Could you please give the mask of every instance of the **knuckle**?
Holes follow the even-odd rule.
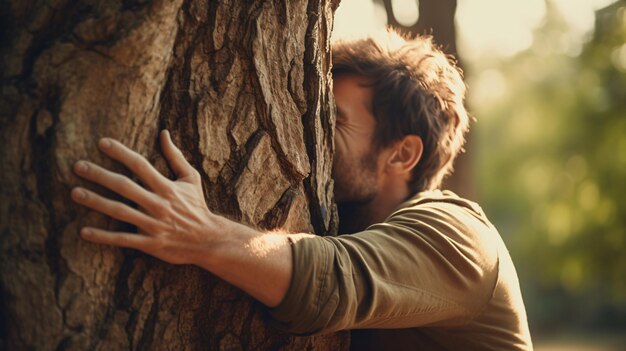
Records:
[[[86,163],[85,172],[85,173],[95,177],[99,176],[102,173],[97,165],[89,163]]]
[[[131,160],[131,166],[133,170],[142,170],[146,168],[148,164],[148,161],[143,157],[139,155],[135,155]]]
[[[171,186],[165,186],[161,191],[162,196],[166,199],[172,199],[176,197],[176,193],[175,189]]]
[[[144,233],[153,238],[157,238],[161,236],[164,229],[162,223],[159,221],[152,218],[143,221],[141,226],[140,226]]]
[[[116,180],[118,188],[122,191],[126,193],[132,189],[134,184],[129,178],[122,176],[118,176],[117,180]]]
[[[154,252],[161,252],[166,250],[167,248],[167,244],[165,239],[159,236],[156,236],[154,240],[151,241],[151,250]]]
[[[150,223],[150,222],[143,225],[142,224],[142,229],[143,229],[145,233],[152,237],[158,237],[160,234],[160,230],[159,226],[154,223]]]
[[[122,209],[121,206],[119,206],[114,204],[110,206],[110,212],[112,216],[118,219],[126,219],[127,215],[127,212]]]
[[[166,218],[169,214],[169,206],[163,201],[159,201],[154,204],[154,206],[153,210],[156,216],[160,218]]]

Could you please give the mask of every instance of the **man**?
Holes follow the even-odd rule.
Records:
[[[196,264],[245,291],[264,304],[281,329],[300,334],[319,333],[353,329],[353,349],[526,350],[532,348],[516,272],[498,233],[478,206],[451,193],[437,190],[462,146],[469,119],[463,104],[465,87],[457,67],[425,37],[407,41],[392,33],[384,40],[371,38],[338,44],[333,47],[334,92],[337,105],[336,156],[334,166],[335,190],[340,212],[341,233],[355,233],[331,238],[305,234],[263,233],[211,213],[204,202],[199,174],[184,158],[165,130],[160,137],[163,153],[179,179],[171,181],[157,172],[146,160],[117,141],[105,138],[98,142],[101,150],[133,171],[150,190],[87,161],[76,162],[75,171],[80,176],[104,186],[137,203],[141,211],[81,188],[72,189],[72,198],[81,204],[139,227],[140,234],[113,232],[88,227],[81,229],[81,237],[92,242],[138,249],[173,264]]]

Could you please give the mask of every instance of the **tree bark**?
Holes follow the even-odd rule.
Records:
[[[0,163],[0,292],[1,302],[0,349],[72,350],[221,349],[346,349],[349,342],[347,333],[312,337],[294,337],[271,328],[259,305],[242,292],[196,267],[169,265],[139,252],[89,244],[78,237],[78,229],[87,224],[116,230],[128,226],[77,206],[70,201],[70,188],[80,184],[93,188],[72,175],[73,162],[86,158],[129,175],[128,171],[99,154],[95,142],[102,136],[114,137],[147,157],[164,173],[172,176],[159,152],[156,137],[160,129],[169,128],[177,144],[201,173],[210,210],[256,227],[333,234],[338,226],[330,179],[334,119],[329,85],[331,9],[328,0],[290,1],[214,1],[202,0],[112,1],[15,1],[2,2],[0,130],[3,142]],[[116,195],[97,189],[111,197]]]

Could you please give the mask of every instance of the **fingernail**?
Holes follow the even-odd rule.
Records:
[[[92,230],[88,228],[82,228],[80,233],[81,233],[82,236],[88,236],[92,234],[93,234]]]
[[[109,148],[113,145],[112,144],[110,140],[111,139],[106,138],[102,138],[101,140],[100,138],[100,146],[103,148]]]
[[[74,195],[77,199],[81,199],[81,200],[86,198],[86,194],[83,190],[79,189],[75,189],[74,191]]]
[[[82,172],[86,172],[88,170],[88,166],[87,163],[83,161],[80,161],[76,163],[76,167],[77,171]]]

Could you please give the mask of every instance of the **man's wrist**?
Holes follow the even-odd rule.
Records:
[[[193,264],[210,272],[222,279],[242,289],[261,302],[269,306],[276,306],[283,298],[288,288],[291,277],[292,269],[291,246],[287,234],[262,232],[220,216],[212,215],[207,220],[202,237],[206,238],[200,248],[190,248],[194,251]]]
[[[221,265],[227,256],[228,247],[234,247],[232,242],[235,237],[236,228],[235,227],[238,224],[222,216],[220,216],[209,212],[205,226],[199,230],[199,236],[205,238],[202,245],[196,249],[191,263],[213,273],[218,273],[214,270]]]

